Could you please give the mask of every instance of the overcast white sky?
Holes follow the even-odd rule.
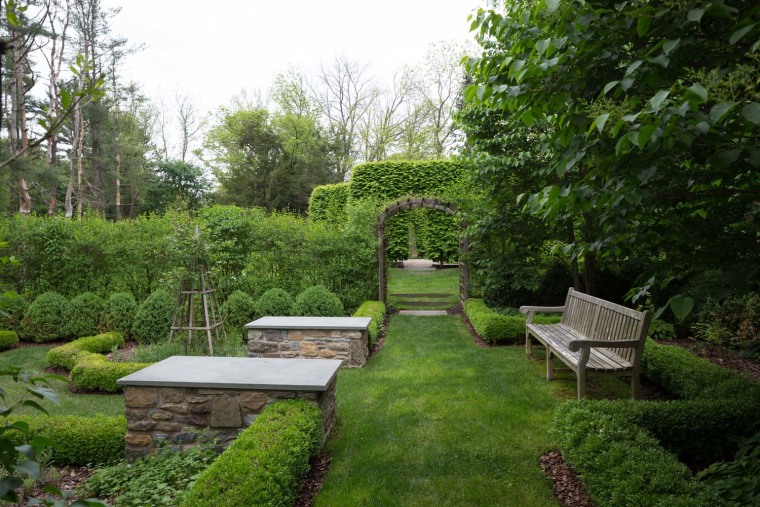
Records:
[[[317,70],[321,62],[327,64],[340,54],[367,63],[380,76],[389,75],[402,64],[420,62],[429,44],[444,40],[471,40],[467,16],[484,0],[290,0],[217,0],[213,2],[200,2],[172,0],[101,0],[104,7],[121,7],[121,12],[111,21],[115,33],[127,37],[132,44],[146,44],[146,49],[128,58],[124,71],[124,78],[140,83],[149,95],[155,97],[162,93],[170,100],[177,91],[195,98],[202,110],[214,110],[242,90],[266,92],[275,73],[293,65],[307,72]]]

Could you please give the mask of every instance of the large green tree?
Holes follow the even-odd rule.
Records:
[[[645,259],[647,280],[638,292],[692,280],[709,269],[718,274],[701,287],[693,285],[690,293],[675,295],[669,302],[677,317],[689,312],[696,296],[723,296],[732,288],[747,289],[757,281],[760,264],[760,230],[758,226],[760,187],[760,89],[758,85],[760,9],[755,2],[742,0],[673,2],[632,1],[620,3],[549,0],[511,2],[501,12],[480,10],[471,21],[484,52],[467,63],[475,83],[468,91],[468,100],[507,113],[500,128],[523,133],[536,122],[547,124],[547,135],[534,150],[549,157],[537,174],[553,175],[560,180],[541,188],[525,188],[528,206],[540,217],[586,223],[584,234],[566,242],[566,250],[577,258],[592,255],[620,262],[636,258]]]

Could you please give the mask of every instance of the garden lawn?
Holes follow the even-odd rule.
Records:
[[[553,409],[559,404],[552,383],[545,381],[542,363],[527,360],[521,347],[479,348],[458,316],[422,317],[394,315],[383,348],[363,369],[341,369],[338,379],[338,429],[327,445],[333,462],[316,501],[317,506],[437,506],[441,505],[464,506],[485,505],[554,506],[551,484],[539,468],[539,458],[552,444],[548,432]]]
[[[388,270],[388,301],[390,305],[398,309],[410,309],[414,310],[433,309],[445,309],[457,304],[459,289],[459,269],[414,270],[412,269],[392,268]],[[425,294],[446,295],[443,297],[413,297],[403,296],[406,294]],[[411,305],[407,303],[411,302],[428,302],[426,306]]]
[[[41,403],[48,411],[50,415],[68,415],[91,416],[100,413],[111,416],[124,415],[124,403],[122,395],[74,394],[69,389],[69,384],[56,380],[51,383],[60,400],[60,407],[48,402]],[[19,366],[27,370],[42,372],[45,367],[45,356],[50,348],[36,346],[34,347],[21,347],[0,353],[0,366],[12,365]],[[0,377],[0,387],[7,392],[5,403],[9,405],[20,398],[24,391],[8,377]],[[26,407],[19,407],[13,414],[45,415],[37,410]]]

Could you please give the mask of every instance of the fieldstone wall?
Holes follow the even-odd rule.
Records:
[[[126,458],[130,460],[153,453],[158,445],[166,445],[177,451],[185,450],[200,443],[202,430],[217,438],[226,447],[240,432],[252,423],[268,404],[285,399],[299,398],[308,400],[322,410],[324,430],[322,443],[324,443],[334,428],[336,419],[335,378],[325,391],[292,391],[167,387],[124,386],[127,424],[126,445]]]
[[[316,359],[321,358],[343,360],[343,366],[352,367],[362,367],[366,362],[368,354],[368,335],[366,330],[355,330],[295,329],[248,329],[248,340],[249,357],[262,358],[293,358]]]

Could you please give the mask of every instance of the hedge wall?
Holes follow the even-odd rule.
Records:
[[[622,400],[610,401],[575,401],[564,404],[555,415],[553,432],[565,459],[580,476],[593,501],[599,506],[719,506],[723,503],[711,489],[696,480],[685,464],[696,470],[713,462],[729,459],[743,439],[760,431],[760,384],[694,355],[681,347],[660,345],[647,339],[642,358],[642,373],[682,399],[663,402]]]
[[[256,419],[251,426],[244,430],[222,455],[208,468],[200,474],[181,502],[181,507],[268,506],[290,506],[296,499],[303,475],[308,471],[310,458],[319,450],[322,434],[322,414],[318,408],[303,400],[286,400],[269,406]]]
[[[500,314],[488,308],[482,299],[470,298],[465,304],[465,313],[475,330],[482,339],[490,343],[515,344],[524,342],[526,319],[526,315],[506,315]],[[534,323],[540,324],[559,323],[562,316],[554,315],[540,315],[534,315]]]
[[[361,305],[353,315],[355,317],[370,317],[371,319],[368,329],[368,341],[370,346],[374,345],[383,328],[386,309],[385,305],[379,301],[367,301]]]
[[[313,189],[309,201],[308,215],[311,220],[323,220],[333,222],[340,222],[345,219],[347,206],[350,193],[350,187],[349,183],[338,183],[318,186]]]

